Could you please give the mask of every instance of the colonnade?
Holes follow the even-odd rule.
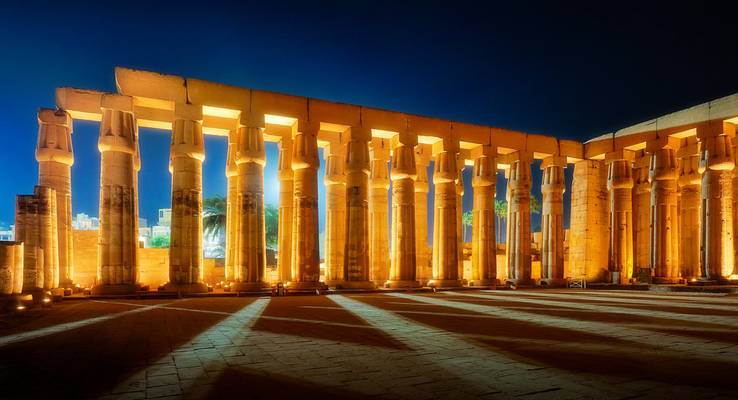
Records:
[[[39,138],[36,155],[39,165],[39,186],[32,197],[19,198],[18,218],[25,243],[24,254],[43,275],[26,276],[26,285],[66,286],[74,283],[71,213],[72,117],[100,121],[100,226],[98,242],[98,272],[94,293],[129,293],[139,289],[138,256],[138,173],[141,167],[138,138],[139,125],[171,130],[172,218],[168,284],[160,289],[179,292],[204,292],[202,244],[202,164],[205,159],[203,134],[228,136],[225,277],[236,291],[261,290],[267,287],[264,206],[265,140],[279,142],[278,176],[279,186],[278,280],[294,290],[315,290],[331,286],[348,288],[493,286],[498,283],[495,206],[498,167],[507,173],[507,196],[506,282],[515,286],[539,284],[558,286],[577,274],[564,266],[564,170],[574,162],[572,245],[577,255],[571,263],[606,272],[602,280],[620,284],[644,277],[659,283],[699,280],[722,282],[734,275],[738,244],[732,237],[738,228],[738,171],[735,167],[735,125],[723,119],[697,123],[684,132],[637,134],[628,146],[609,138],[585,144],[522,133],[246,89],[226,87],[202,81],[150,74],[117,70],[120,94],[63,89],[56,96],[61,108],[39,110]],[[532,273],[531,191],[534,160],[541,160],[542,185],[541,275],[537,283]],[[321,281],[318,209],[319,150],[322,146],[326,165],[325,185],[327,202],[325,280]],[[471,269],[463,269],[462,198],[470,190],[473,196]],[[462,170],[468,161],[473,166],[471,187],[464,187]],[[138,77],[166,92],[164,96],[129,78]],[[432,243],[427,243],[429,214],[433,222]],[[427,208],[429,192],[434,194],[433,210]]]

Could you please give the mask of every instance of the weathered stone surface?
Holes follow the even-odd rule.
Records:
[[[508,276],[507,281],[515,285],[528,285],[533,283],[531,276],[531,240],[530,209],[531,169],[530,171],[531,155],[519,151],[508,170],[508,197],[507,254]]]
[[[679,263],[682,277],[689,280],[699,278],[701,274],[700,263],[700,233],[701,195],[700,191],[701,177],[699,170],[699,155],[695,145],[694,154],[688,154],[682,157],[680,162],[678,183],[680,188],[679,225]]]
[[[235,266],[237,262],[237,249],[239,228],[238,223],[239,208],[238,197],[238,166],[236,162],[236,158],[238,134],[238,128],[229,131],[226,167],[225,173],[227,180],[226,215],[226,233],[225,272],[225,281],[230,282],[235,279]]]
[[[42,109],[38,112],[39,131],[36,152],[36,158],[39,163],[39,185],[49,187],[56,191],[60,284],[67,287],[73,283],[74,270],[72,235],[71,175],[71,167],[74,162],[74,157],[72,143],[72,120],[70,114],[62,110]]]
[[[433,260],[433,279],[428,283],[432,286],[443,287],[458,287],[462,285],[459,274],[458,263],[457,216],[457,207],[456,180],[458,176],[457,160],[455,152],[453,148],[451,151],[445,150],[438,153],[435,158],[433,180],[435,188],[434,215]]]
[[[494,157],[490,154],[478,157],[474,161],[472,184],[474,197],[473,208],[472,235],[472,267],[468,285],[473,286],[493,286],[497,284],[497,276],[495,222],[495,204],[496,165]]]
[[[279,278],[282,283],[286,283],[292,280],[292,259],[293,211],[294,200],[293,195],[292,146],[292,136],[283,136],[279,143],[278,175],[280,184],[279,203],[278,252],[278,264]]]
[[[348,135],[345,164],[346,182],[346,195],[345,244],[343,278],[342,286],[349,288],[373,288],[374,284],[370,279],[369,232],[368,192],[369,180],[369,153],[368,142],[371,137],[370,131],[362,127],[352,127],[346,134]]]
[[[542,215],[541,228],[542,232],[541,249],[541,282],[555,287],[564,284],[564,238],[563,194],[565,189],[564,176],[564,169],[566,165],[566,160],[560,157],[553,156],[543,160],[541,167],[543,171],[542,184]]]
[[[651,193],[652,185],[649,179],[649,169],[651,157],[649,154],[643,154],[636,158],[633,167],[633,177],[634,181],[633,194],[633,229],[634,273],[644,268],[651,268],[651,247],[650,232],[651,220],[650,216],[651,210]]]
[[[433,278],[432,265],[432,247],[428,243],[428,208],[427,204],[429,188],[428,170],[432,153],[431,146],[426,144],[418,144],[415,148],[416,175],[415,186],[415,211],[416,277],[421,285],[425,285]]]
[[[572,189],[569,256],[569,270],[565,272],[565,277],[585,278],[589,281],[602,281],[607,270],[609,255],[609,222],[607,180],[607,168],[604,162],[595,160],[585,160],[575,163]]]
[[[23,285],[23,267],[24,245],[22,242],[2,241],[0,243],[0,295],[21,294]]]
[[[369,211],[369,229],[370,275],[370,279],[378,286],[384,286],[389,277],[390,261],[388,211],[389,196],[388,192],[390,184],[389,178],[388,163],[390,156],[390,144],[387,139],[377,138],[372,138],[370,145],[370,171],[368,207]]]
[[[394,147],[391,163],[392,192],[391,261],[390,273],[387,285],[391,287],[408,287],[419,286],[416,276],[415,231],[415,196],[414,181],[417,175],[417,167],[415,161],[414,143],[410,141],[403,141],[403,135],[399,135]]]
[[[16,241],[24,243],[23,250],[23,266],[22,293],[30,292],[42,289],[46,290],[59,287],[58,248],[57,217],[57,197],[54,189],[42,186],[35,186],[33,195],[17,195],[16,200],[16,219],[15,223],[16,235]]]
[[[328,286],[340,285],[344,279],[346,235],[346,211],[347,186],[346,181],[346,149],[345,138],[340,138],[332,142],[324,149],[324,155],[326,162],[324,181],[326,189],[326,218],[325,247],[325,281]]]
[[[97,285],[93,290],[94,293],[128,293],[133,292],[138,281],[138,267],[137,254],[138,234],[137,230],[138,218],[137,168],[140,164],[138,160],[138,133],[132,110],[132,99],[125,96],[111,95],[103,98],[102,118],[98,148],[101,153],[100,190],[100,214],[99,261]]]
[[[631,161],[626,159],[613,159],[608,162],[608,180],[607,185],[610,196],[610,260],[609,264],[610,282],[615,283],[627,283],[633,274],[632,195],[633,182]]]
[[[675,283],[679,281],[680,275],[679,271],[678,252],[679,245],[678,228],[679,219],[677,205],[677,183],[678,171],[674,148],[663,148],[655,151],[651,157],[649,172],[649,180],[652,184],[651,197],[651,266],[655,283]]]

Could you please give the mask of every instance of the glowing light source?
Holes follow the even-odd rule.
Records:
[[[729,280],[733,281],[737,281],[738,279],[738,274],[733,274],[729,276],[728,279]]]
[[[18,305],[16,308],[16,310],[21,311],[25,310],[27,308],[23,305]]]

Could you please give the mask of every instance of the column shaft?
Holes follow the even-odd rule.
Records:
[[[72,142],[72,117],[66,112],[61,110],[41,109],[38,114],[39,129],[36,153],[36,158],[39,163],[39,185],[54,189],[56,193],[60,284],[63,287],[69,287],[73,284],[74,272],[71,191],[71,167],[74,162]]]
[[[238,187],[239,227],[236,272],[237,279],[234,289],[238,291],[257,291],[265,288],[266,254],[264,204],[264,180],[263,171],[266,162],[262,123],[258,118],[243,122],[245,126],[238,127],[238,150],[236,160],[238,167]]]
[[[416,172],[417,176],[415,183],[415,214],[416,272],[416,276],[421,285],[425,285],[432,277],[431,252],[428,243],[428,214],[427,199],[429,188],[428,169],[431,153],[430,145],[418,144],[415,149]]]
[[[530,196],[531,182],[530,159],[528,155],[520,155],[517,160],[512,161],[509,171],[508,186],[508,226],[507,251],[508,277],[507,281],[515,285],[527,285],[532,283],[531,274],[531,237],[530,214]]]
[[[609,161],[608,180],[608,186],[610,201],[610,256],[609,267],[611,282],[616,283],[626,282],[631,278],[633,265],[632,239],[632,191],[633,185],[631,161],[623,159]]]
[[[326,162],[326,170],[324,180],[326,188],[326,207],[325,262],[326,284],[330,286],[340,285],[344,279],[344,269],[345,265],[344,254],[346,243],[346,202],[345,145],[337,141],[329,145],[324,151]]]
[[[548,285],[564,285],[564,242],[563,209],[563,194],[565,189],[564,176],[565,158],[552,157],[544,160],[542,184],[542,222],[541,226],[542,232],[541,261],[541,283]]]
[[[474,160],[473,177],[472,183],[474,196],[473,207],[472,236],[472,266],[469,286],[496,286],[497,280],[496,246],[495,229],[495,209],[494,203],[495,199],[496,167],[494,158],[486,155],[482,155]]]
[[[131,293],[136,290],[138,277],[137,242],[138,235],[137,228],[137,194],[136,157],[138,150],[138,137],[137,128],[132,111],[132,99],[122,96],[113,95],[103,98],[102,116],[98,146],[101,153],[100,190],[100,226],[98,252],[98,273],[97,284],[92,293],[101,294]]]
[[[345,257],[343,273],[343,286],[350,288],[373,288],[374,284],[370,281],[369,246],[369,222],[368,199],[369,173],[369,156],[368,141],[371,135],[369,130],[361,127],[355,127],[350,130],[347,148],[345,165],[346,179],[346,226]]]
[[[26,293],[57,288],[59,284],[58,250],[57,207],[57,197],[54,189],[42,186],[35,186],[33,195],[16,195],[16,201],[15,240],[23,243],[23,268],[21,272],[22,276],[22,292]]]
[[[235,281],[235,266],[237,262],[237,256],[239,224],[238,189],[238,166],[236,162],[237,142],[238,130],[234,129],[229,133],[226,168],[227,186],[226,209],[226,243],[225,266],[225,282],[231,282]]]
[[[702,204],[701,217],[701,246],[703,250],[701,258],[702,276],[705,280],[718,281],[724,281],[733,271],[734,262],[732,209],[733,207],[732,184],[734,164],[729,135],[721,134],[704,137],[700,155],[700,170],[702,174],[701,200]]]
[[[458,172],[456,180],[456,193],[457,197],[456,204],[456,224],[457,252],[458,254],[457,259],[458,275],[464,284],[468,279],[467,273],[465,275],[464,260],[464,249],[465,245],[464,238],[464,234],[465,228],[463,224],[463,198],[464,190],[463,173],[465,160],[457,155],[457,162]]]
[[[207,287],[202,283],[203,273],[202,167],[205,155],[202,128],[202,113],[196,107],[188,105],[176,105],[175,110],[176,119],[173,124],[171,151],[172,189],[172,209],[169,276],[170,281],[165,287],[166,291],[189,292],[207,292]]]
[[[305,289],[309,290],[323,288],[324,286],[320,281],[320,265],[318,215],[318,182],[317,173],[319,166],[317,138],[317,128],[309,125],[299,128],[294,138],[292,165],[294,176],[293,230],[292,280],[289,284],[290,289]]]
[[[391,243],[392,247],[391,264],[388,287],[408,287],[420,286],[416,278],[415,227],[415,196],[414,181],[416,177],[416,165],[414,155],[414,143],[405,144],[398,142],[393,151],[391,167],[392,191],[392,223],[391,230],[392,234]]]
[[[443,287],[457,287],[461,286],[458,267],[457,211],[456,180],[458,176],[458,169],[456,165],[456,155],[454,151],[441,151],[436,156],[433,178],[435,192],[434,213],[433,260],[433,279],[428,286]]]
[[[649,175],[650,155],[644,155],[635,160],[633,170],[634,187],[633,192],[633,245],[634,259],[633,276],[637,275],[640,269],[650,268],[650,233],[651,193],[652,185],[649,181]]]
[[[369,227],[370,279],[378,286],[384,286],[389,277],[390,261],[388,223],[389,214],[388,209],[389,198],[388,191],[390,185],[388,169],[389,151],[389,142],[385,139],[373,138],[370,145],[370,188],[368,205],[369,211]]]
[[[678,281],[680,276],[679,272],[678,253],[679,242],[678,233],[677,186],[677,167],[674,149],[669,148],[663,148],[654,151],[651,160],[649,172],[649,179],[652,185],[651,196],[651,256],[651,266],[655,283],[674,283]]]
[[[279,143],[279,154],[278,169],[280,185],[279,202],[278,252],[278,264],[279,278],[281,282],[285,283],[292,280],[292,245],[293,223],[293,212],[294,198],[293,191],[292,150],[292,138],[288,136],[281,139]]]

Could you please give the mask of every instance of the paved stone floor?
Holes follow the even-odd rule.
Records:
[[[510,398],[533,399],[582,398],[652,398],[687,399],[738,398],[738,296],[641,292],[566,290],[531,290],[527,291],[481,291],[278,297],[274,298],[207,298],[143,300],[67,301],[48,309],[34,309],[23,315],[0,317],[0,398],[247,398],[268,399],[343,398],[353,399]]]

